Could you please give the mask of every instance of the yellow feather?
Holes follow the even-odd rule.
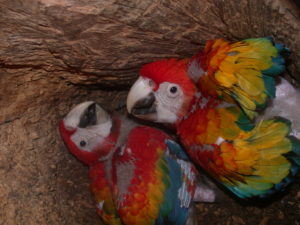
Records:
[[[239,108],[235,107],[233,108],[223,108],[217,109],[221,118],[220,131],[221,129],[222,134],[221,134],[224,139],[229,140],[234,140],[238,136],[241,131],[240,127],[235,123],[237,120],[240,114],[241,113]]]
[[[258,145],[262,147],[263,148],[265,148],[273,146],[283,140],[290,130],[288,126],[285,124],[281,122],[270,120],[266,120],[268,121],[264,121],[258,126],[246,135],[249,135],[249,139],[251,139],[250,145]]]
[[[163,182],[164,171],[162,171],[162,167],[166,166],[166,162],[163,161],[162,157],[159,156],[159,160],[157,160],[155,167],[155,173],[152,178],[150,182],[145,183],[142,179],[138,185],[139,186],[137,190],[146,190],[146,192],[139,192],[133,193],[135,194],[129,197],[133,198],[130,205],[126,209],[126,207],[121,208],[122,212],[122,220],[127,224],[137,225],[140,224],[154,224],[156,218],[157,218],[159,211],[159,205],[161,205],[164,200],[164,192],[166,188],[165,184]],[[157,149],[159,155],[163,154],[163,149]]]
[[[290,164],[284,157],[279,157],[278,160],[266,161],[265,160],[263,165],[259,165],[259,164],[255,166],[255,170],[253,174],[253,175],[258,176],[264,177],[264,180],[268,182],[270,182],[274,184],[281,182],[283,178],[287,176],[289,174]]]
[[[262,106],[270,96],[265,93],[266,89],[262,71],[271,67],[273,63],[272,58],[277,56],[278,52],[276,48],[270,40],[261,38],[263,39],[251,39],[234,43],[230,43],[223,40],[215,40],[212,45],[210,41],[206,48],[209,53],[209,50],[213,49],[212,55],[209,61],[209,68],[210,68],[208,76],[214,76],[216,84],[219,88],[220,96],[224,97],[227,95],[232,97],[240,104],[244,111],[250,118],[254,118],[257,114],[255,111],[257,110],[257,106]]]
[[[260,76],[261,74],[259,71],[251,69],[240,69],[236,76],[238,77],[237,81],[242,90],[255,96],[262,94],[264,91],[265,90],[263,78],[262,80]]]
[[[258,58],[260,59],[254,58],[250,58],[248,54],[246,58],[246,55],[243,59],[243,57],[238,57],[240,58],[236,61],[239,62],[236,64],[237,68],[249,68],[259,70],[264,70],[270,67],[272,63],[271,58]]]
[[[219,68],[219,70],[223,72],[223,73],[227,73],[232,74],[237,71],[236,65],[234,65],[234,61],[235,61],[233,57],[227,57],[220,63]]]
[[[234,85],[237,81],[236,77],[232,74],[231,73],[221,72],[220,70],[215,73],[215,78],[220,84],[220,85],[228,88]]]
[[[236,93],[237,99],[238,99],[240,104],[245,108],[251,110],[255,110],[256,106],[254,102],[250,99],[248,94],[246,94],[243,90],[239,89],[241,88],[233,87],[234,92]]]
[[[264,180],[259,178],[262,178],[260,177],[247,177],[246,182],[247,180],[247,186],[243,184],[239,185],[242,187],[244,186],[246,190],[247,189],[250,187],[255,190],[262,190],[260,191],[266,190],[272,188],[273,184],[272,183],[264,182]]]
[[[290,162],[282,155],[291,151],[292,144],[286,136],[289,132],[289,126],[283,122],[276,120],[267,120],[260,123],[250,132],[245,132],[241,131],[238,138],[235,139],[233,143],[233,149],[229,143],[225,144],[221,143],[221,157],[223,158],[225,167],[229,171],[235,172],[243,177],[248,184],[257,190],[265,190],[269,188],[274,184],[281,182],[288,174],[290,169]]]

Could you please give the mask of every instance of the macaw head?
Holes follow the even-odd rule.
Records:
[[[140,76],[130,89],[127,99],[127,108],[128,112],[139,118],[156,122],[172,124],[181,119],[186,114],[190,107],[196,91],[195,85],[188,75],[188,71],[189,61],[185,60],[168,59],[153,62],[143,66],[140,71]]]
[[[80,160],[89,165],[95,164],[99,161],[102,161],[106,159],[112,154],[111,152],[114,146],[117,136],[115,131],[113,131],[113,122],[111,116],[99,105],[92,101],[88,101],[80,104],[74,107],[65,117],[60,123],[59,128],[61,136],[69,150],[73,154]]]

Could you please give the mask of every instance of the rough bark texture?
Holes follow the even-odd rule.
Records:
[[[123,102],[127,89],[136,77],[139,67],[146,62],[165,57],[189,57],[204,45],[205,40],[220,37],[232,40],[237,40],[250,37],[273,36],[276,41],[284,43],[292,50],[287,75],[300,82],[300,19],[299,2],[290,0],[166,0],[83,0],[0,0],[0,142],[0,224],[10,225],[21,224],[102,224],[95,212],[92,199],[88,190],[87,168],[80,163],[67,152],[57,132],[58,121],[68,112],[73,105],[88,99],[94,99],[111,109],[117,108]],[[229,198],[227,202],[209,205],[199,204],[199,224],[299,224],[300,196],[298,181],[287,196],[263,207],[243,206]]]

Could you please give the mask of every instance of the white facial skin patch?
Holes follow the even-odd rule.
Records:
[[[76,129],[76,132],[71,136],[71,140],[76,144],[78,148],[84,151],[90,152],[94,150],[96,146],[99,146],[110,133],[112,125],[112,121],[110,117],[105,110],[103,110],[97,103],[96,108],[97,124],[95,125],[88,126],[84,128],[77,127],[80,122],[80,119],[82,115],[89,106],[96,102],[91,101],[87,101],[82,103],[78,105],[70,111],[64,119],[64,123],[66,128],[72,129]]]
[[[177,115],[181,108],[184,100],[184,96],[182,91],[180,87],[178,85],[167,82],[165,82],[160,85],[159,89],[155,92],[156,101],[157,107],[156,105],[157,116],[156,121],[162,123],[174,123],[178,119]]]
[[[111,118],[104,123],[97,125],[92,126],[85,128],[77,128],[76,132],[71,136],[71,140],[76,144],[78,148],[85,151],[90,152],[94,150],[96,146],[98,146],[103,142],[105,138],[109,136],[112,125],[112,123]],[[86,144],[81,144],[84,142]]]

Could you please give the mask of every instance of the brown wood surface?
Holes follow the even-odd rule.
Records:
[[[47,225],[70,224],[101,224],[95,212],[92,199],[88,190],[87,168],[68,153],[57,133],[57,122],[76,104],[82,101],[92,99],[101,102],[103,106],[113,109],[123,103],[126,92],[136,77],[140,66],[153,60],[168,57],[190,57],[209,39],[222,37],[231,40],[238,40],[251,37],[273,36],[276,41],[286,44],[292,51],[286,75],[300,81],[300,14],[297,1],[289,0],[133,0],[0,0],[0,175],[0,225],[33,224]],[[287,196],[265,207],[243,206],[230,199],[226,202],[214,205],[199,204],[199,224],[299,224],[300,194],[297,190],[300,186],[298,182]]]

